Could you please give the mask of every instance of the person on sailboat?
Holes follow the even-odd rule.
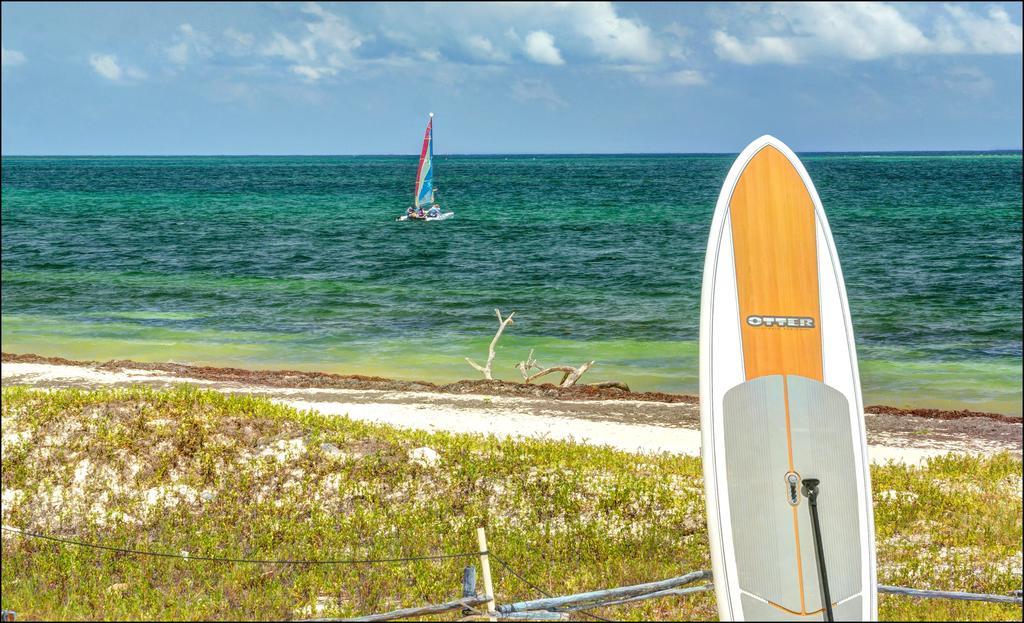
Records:
[[[433,204],[426,213],[426,216],[430,218],[436,218],[440,216],[441,212],[439,205]]]

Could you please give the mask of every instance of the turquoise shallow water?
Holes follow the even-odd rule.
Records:
[[[457,217],[441,223],[397,223],[392,220],[410,203],[415,157],[5,157],[2,161],[2,349],[88,359],[126,358],[271,368],[283,367],[442,380],[476,377],[462,357],[483,360],[496,324],[493,308],[518,312],[494,363],[500,378],[519,378],[512,366],[530,351],[544,364],[599,361],[588,378],[626,380],[636,389],[696,392],[700,285],[704,250],[714,202],[734,155],[644,156],[441,156],[435,163],[441,203]],[[866,402],[1021,412],[1021,342],[1022,158],[1014,154],[802,154],[829,217],[847,281]]]

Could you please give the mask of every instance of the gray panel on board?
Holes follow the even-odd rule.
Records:
[[[812,530],[806,498],[799,495],[795,509],[790,503],[786,475],[790,471],[789,454],[792,445],[794,471],[802,478],[818,478],[821,482],[818,502],[832,602],[841,602],[860,591],[861,561],[854,454],[848,402],[840,392],[814,380],[796,376],[771,375],[754,379],[728,390],[723,398],[726,463],[732,536],[736,555],[736,574],[740,588],[793,612],[813,612],[822,606]],[[789,399],[789,432],[787,436],[787,392]],[[755,601],[781,615],[784,611]]]
[[[820,480],[818,507],[831,598],[833,602],[839,602],[861,591],[861,543],[859,527],[858,498],[853,442],[849,413],[849,403],[841,392],[811,379],[787,375],[794,458],[797,469],[803,478],[816,478]],[[820,592],[811,521],[807,505],[803,498],[799,511],[807,611],[821,607]]]
[[[782,376],[776,375],[754,379],[729,390],[723,397],[726,466],[732,534],[736,555],[738,584],[742,589],[795,611],[801,611],[792,510],[787,500],[785,476],[789,470],[788,449],[785,421],[786,417]]]

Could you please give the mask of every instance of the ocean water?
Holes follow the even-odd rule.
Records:
[[[438,223],[395,223],[411,198],[416,157],[3,157],[2,162],[2,350],[89,359],[124,358],[263,368],[309,369],[441,381],[478,377],[462,358],[483,362],[496,324],[494,308],[517,315],[500,344],[494,367],[499,378],[519,379],[514,365],[532,351],[545,365],[598,361],[585,380],[617,379],[638,389],[696,393],[700,287],[708,230],[717,194],[735,155],[621,156],[438,156],[435,163],[440,201],[456,218]],[[968,408],[1021,414],[1022,360],[1022,159],[1020,154],[802,154],[828,214],[847,282],[866,403]]]

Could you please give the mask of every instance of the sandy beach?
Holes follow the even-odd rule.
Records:
[[[536,386],[502,382],[468,381],[443,386],[370,377],[284,371],[260,371],[124,361],[86,362],[3,353],[2,385],[24,385],[41,388],[101,388],[141,384],[156,388],[188,383],[227,393],[246,393],[265,396],[276,402],[305,410],[413,429],[569,440],[641,453],[666,452],[693,455],[700,454],[699,407],[696,397],[676,394],[631,393],[582,387],[567,391],[548,385]],[[945,453],[988,454],[1004,451],[1021,454],[1021,420],[997,414],[964,411],[910,410],[871,406],[866,413],[870,457],[876,464],[891,460],[912,465]]]

